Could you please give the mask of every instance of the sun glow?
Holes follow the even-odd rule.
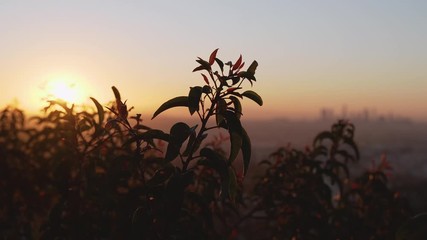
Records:
[[[78,104],[82,103],[85,99],[84,88],[75,81],[62,78],[56,78],[47,82],[45,90],[47,94],[47,98],[51,100],[60,99],[70,103]]]

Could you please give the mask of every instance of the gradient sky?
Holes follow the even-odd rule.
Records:
[[[207,58],[212,50],[219,48],[218,58],[235,61],[241,52],[246,63],[256,59],[259,63],[256,82],[253,89],[263,97],[265,104],[262,108],[249,101],[244,102],[245,118],[268,118],[273,117],[300,118],[317,117],[321,107],[333,108],[338,114],[344,104],[351,113],[365,108],[374,109],[379,113],[406,116],[419,120],[427,120],[427,1],[396,1],[392,0],[364,1],[195,1],[64,1],[34,1],[0,0],[0,105],[11,103],[17,98],[21,107],[30,110],[40,109],[44,105],[40,100],[43,87],[51,79],[66,78],[75,83],[75,87],[103,102],[112,99],[111,85],[117,86],[130,105],[134,105],[138,111],[150,116],[161,103],[175,96],[188,94],[189,86],[203,83],[199,73],[192,73],[197,56]]]

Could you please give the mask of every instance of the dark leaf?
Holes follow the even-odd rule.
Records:
[[[186,96],[180,96],[169,100],[161,105],[156,111],[153,115],[152,119],[153,119],[158,115],[164,111],[171,108],[176,107],[182,106],[184,107],[188,107],[188,97]]]
[[[238,98],[231,96],[230,95],[230,100],[232,101],[234,106],[234,110],[237,114],[237,118],[238,116],[239,120],[242,114],[242,106]]]
[[[206,85],[204,87],[203,85],[202,91],[203,93],[208,94],[212,92],[212,90],[210,86]]]
[[[97,109],[97,110],[99,121],[100,126],[103,122],[104,120],[104,110],[100,103],[94,98],[90,97],[90,98],[94,103]]]
[[[203,66],[201,65],[199,66],[192,70],[194,71],[191,72],[194,72],[202,70],[206,70],[207,69]]]
[[[115,99],[120,101],[121,99],[120,93],[119,93],[118,89],[114,86],[112,86],[112,89],[115,96]]]
[[[203,148],[200,152],[201,156],[207,158],[203,161],[200,161],[200,164],[205,165],[213,169],[219,174],[221,182],[221,191],[220,193],[222,197],[228,197],[229,195],[229,174],[228,167],[226,163],[226,161],[223,156],[213,150],[209,148]]]
[[[179,123],[174,124],[171,129],[170,132],[169,142],[166,153],[165,160],[170,161],[174,160],[179,154],[180,153],[180,149],[184,141],[187,139],[191,132],[190,127],[186,124],[182,122],[177,122]]]
[[[191,87],[189,92],[188,99],[188,107],[191,115],[195,114],[193,113],[199,110],[199,104],[202,93],[202,87],[198,86],[194,87]]]
[[[359,150],[357,144],[352,140],[354,139],[348,139],[346,138],[342,141],[346,144],[350,146],[353,150],[356,156],[356,160],[359,160],[360,159],[360,155]]]
[[[216,58],[215,59],[215,60],[220,68],[222,73],[223,73],[224,64],[220,59]]]
[[[199,59],[195,61],[197,62],[201,65],[202,69],[209,71],[211,71],[211,65],[209,64],[210,63],[200,58],[197,58]],[[195,71],[194,69],[193,72]]]
[[[167,166],[156,171],[154,175],[151,179],[146,182],[147,186],[153,187],[154,186],[160,185],[165,183],[165,181],[169,179],[172,175],[174,172],[175,168],[170,164],[166,165]]]
[[[171,127],[170,134],[171,141],[173,141],[177,143],[181,143],[181,144],[187,139],[191,132],[191,130],[189,126],[185,123],[181,122],[178,122]]]
[[[316,146],[319,141],[320,144],[323,140],[328,139],[330,139],[333,143],[335,140],[335,135],[328,131],[324,131],[320,133],[315,137],[315,138],[313,142],[313,146]]]
[[[242,146],[242,130],[243,128],[239,119],[236,113],[230,111],[226,111],[224,114],[228,128],[229,133],[230,137],[231,146],[229,159],[230,162],[233,162],[237,156]]]
[[[241,135],[238,134],[237,131],[230,130],[232,128],[229,128],[230,138],[231,147],[230,152],[229,161],[232,162],[235,160],[242,146],[242,139]]]
[[[244,92],[243,91],[242,96],[244,96],[254,101],[259,105],[261,106],[263,105],[263,101],[261,97],[255,92],[250,90]]]
[[[196,125],[189,129],[190,132],[189,139],[187,146],[183,153],[183,156],[188,156],[190,152],[190,151],[194,151],[198,150],[195,147],[196,134],[196,130],[198,126],[199,125]]]
[[[253,61],[252,63],[247,70],[248,73],[252,75],[255,75],[255,72],[258,65],[257,61]]]

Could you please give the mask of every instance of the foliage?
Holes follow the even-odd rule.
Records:
[[[202,85],[191,87],[188,94],[170,99],[160,106],[151,118],[156,118],[165,111],[177,107],[185,107],[191,115],[198,115],[199,124],[192,126],[178,121],[167,132],[144,125],[141,114],[133,115],[116,87],[112,87],[115,100],[104,107],[93,97],[94,107],[79,108],[61,101],[50,101],[43,115],[27,119],[21,110],[9,107],[1,111],[0,134],[0,234],[4,239],[151,239],[373,239],[391,239],[395,228],[408,217],[408,211],[400,197],[387,187],[387,163],[384,158],[380,165],[357,178],[351,178],[348,164],[359,159],[359,151],[354,140],[354,126],[344,121],[339,121],[328,131],[322,132],[314,139],[313,146],[302,151],[290,148],[281,148],[261,163],[267,168],[252,192],[243,189],[243,180],[249,169],[251,158],[251,144],[249,136],[242,124],[242,99],[247,98],[262,106],[263,101],[255,91],[243,90],[244,82],[252,84],[256,81],[255,73],[258,63],[254,60],[244,72],[242,55],[234,62],[224,62],[217,58],[218,49],[211,53],[208,60],[197,58],[198,65],[192,72],[201,71]]]
[[[380,164],[355,179],[350,179],[349,161],[357,161],[359,157],[359,151],[354,141],[354,126],[346,121],[337,121],[330,130],[319,133],[314,140],[312,148],[308,147],[303,151],[290,148],[282,148],[270,155],[270,159],[262,162],[268,166],[265,173],[255,187],[253,200],[256,204],[250,217],[263,219],[267,223],[259,226],[268,226],[262,231],[268,234],[268,238],[283,239],[394,239],[394,231],[409,215],[409,209],[404,200],[387,186],[387,178],[386,173],[389,169],[388,163],[384,157]]]

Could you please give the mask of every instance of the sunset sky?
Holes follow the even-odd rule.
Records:
[[[392,113],[427,122],[427,1],[380,0],[376,1],[249,1],[86,1],[27,1],[1,0],[0,5],[0,107],[18,101],[21,108],[35,112],[45,105],[41,99],[64,86],[58,84],[70,85],[84,100],[91,96],[104,103],[113,98],[110,86],[115,85],[129,104],[135,106],[137,111],[150,116],[161,103],[175,96],[187,94],[190,86],[203,84],[200,74],[190,72],[198,65],[194,60],[198,57],[207,58],[214,49],[219,48],[218,58],[235,61],[241,53],[246,62],[258,60],[257,81],[252,88],[263,97],[265,105],[261,107],[250,101],[244,101],[244,113],[246,118],[289,118],[293,119],[317,117],[320,109],[324,107],[334,109],[338,114],[345,105],[350,113],[367,108],[382,114]],[[172,111],[171,114],[188,114],[181,111]]]

